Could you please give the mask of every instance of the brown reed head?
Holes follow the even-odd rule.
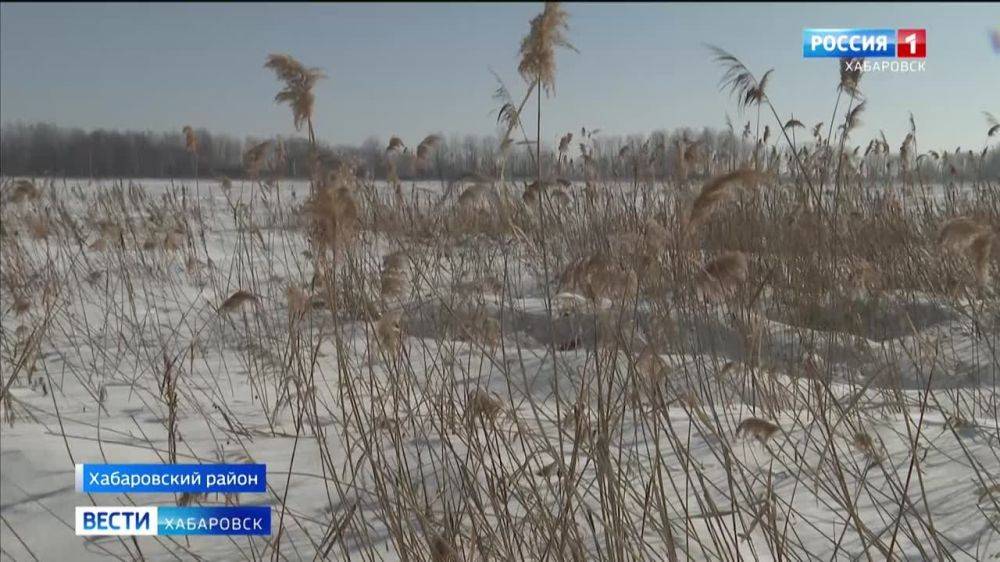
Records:
[[[273,70],[280,81],[284,82],[284,87],[275,97],[275,102],[289,105],[293,112],[293,122],[296,129],[301,130],[302,125],[308,122],[313,116],[314,99],[313,89],[316,83],[326,75],[318,68],[305,66],[294,58],[286,54],[272,54],[267,57],[264,67]]]
[[[431,134],[424,138],[419,144],[416,151],[416,155],[415,164],[417,171],[424,171],[429,164],[429,160],[433,150],[439,146],[442,141],[441,135]]]
[[[716,297],[733,289],[746,280],[748,275],[748,262],[745,254],[737,251],[730,251],[724,253],[717,258],[705,265],[699,284],[700,291],[708,297]]]
[[[248,176],[252,178],[257,178],[266,163],[268,152],[272,144],[272,140],[266,140],[253,145],[244,153],[243,160],[244,168]],[[224,189],[227,189],[224,183]],[[229,185],[231,188],[231,181]]]
[[[689,233],[693,231],[706,222],[711,215],[724,204],[736,199],[738,187],[751,188],[761,181],[763,175],[751,169],[740,169],[733,172],[714,177],[705,184],[693,204],[687,219],[687,229]]]
[[[860,95],[858,88],[862,74],[861,62],[864,60],[859,58],[841,57],[839,61],[840,80],[838,86],[839,90],[853,97]]]
[[[218,307],[217,312],[222,313],[227,313],[235,311],[239,309],[244,305],[248,303],[255,303],[259,301],[259,297],[251,292],[242,289],[236,291],[231,295]]]
[[[185,150],[192,154],[196,154],[198,149],[198,139],[192,127],[188,125],[183,127],[182,132],[185,137]]]
[[[522,39],[520,50],[521,59],[517,70],[528,84],[539,84],[549,94],[554,92],[556,71],[555,52],[556,48],[565,48],[576,51],[566,36],[568,29],[568,15],[558,2],[547,2],[543,11],[531,20],[529,33]]]
[[[766,88],[773,69],[768,70],[758,80],[754,75],[739,59],[730,53],[716,46],[708,45],[709,49],[713,52],[715,60],[723,66],[724,73],[720,83],[720,87],[729,91],[736,98],[738,105],[741,109],[754,105],[758,105],[767,99]]]
[[[769,439],[780,429],[778,425],[766,420],[754,417],[750,417],[743,420],[737,427],[736,432],[737,437],[744,433],[762,442],[766,442]]]

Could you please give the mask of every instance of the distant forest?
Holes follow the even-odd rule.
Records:
[[[147,178],[193,178],[196,174],[196,160],[185,148],[185,136],[179,127],[176,132],[93,130],[68,129],[45,123],[31,124],[5,124],[0,130],[0,174],[7,176],[102,178],[142,177]],[[457,178],[472,172],[487,173],[498,168],[495,157],[499,143],[498,139],[468,136],[440,140],[432,160],[434,166],[419,173],[420,177]],[[205,178],[225,176],[235,178],[243,177],[243,157],[245,150],[266,139],[258,138],[241,139],[196,128],[197,144],[197,175]],[[342,159],[351,159],[361,163],[365,174],[382,179],[388,174],[386,150],[389,141],[371,138],[359,146],[331,146],[320,141],[320,152]],[[282,138],[287,164],[286,177],[304,178],[308,172],[309,143],[304,137]],[[524,150],[521,159],[514,153],[507,163],[507,173],[534,173],[530,158]],[[395,156],[399,178],[409,179],[418,175],[406,161],[413,158],[408,148],[404,153]],[[417,145],[421,139],[412,139],[408,144]]]
[[[184,178],[201,177],[243,178],[243,153],[264,139],[242,139],[197,128],[197,161],[185,148],[185,137],[179,126],[176,132],[93,130],[68,129],[49,124],[13,123],[0,127],[0,175],[63,178]],[[696,178],[714,174],[750,160],[771,171],[788,172],[791,158],[781,140],[757,141],[748,124],[743,132],[685,129],[624,137],[583,130],[555,135],[551,147],[543,146],[542,155],[546,168],[565,178],[582,179],[587,172],[601,178],[668,177]],[[418,170],[413,164],[413,148],[387,156],[388,140],[372,138],[357,146],[319,144],[323,154],[360,163],[361,173],[380,180],[388,177],[390,156],[400,179],[454,179],[472,174],[496,178],[502,160],[499,136],[463,136],[443,137],[435,148],[430,165]],[[957,148],[952,151],[929,151],[915,160],[926,182],[1000,177],[1000,150],[995,143],[990,149]],[[899,172],[898,155],[869,156],[874,139],[867,146],[847,145],[845,157],[860,170],[866,166],[869,179],[888,179]],[[515,140],[506,153],[505,177],[531,177],[535,174],[534,145]],[[284,177],[301,178],[307,175],[309,147],[305,137],[283,138],[287,167]],[[800,135],[798,149],[804,154],[816,151],[815,138],[804,142]],[[407,146],[415,147],[421,139],[405,139]]]

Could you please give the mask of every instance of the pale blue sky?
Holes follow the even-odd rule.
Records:
[[[492,67],[517,94],[525,87],[516,72],[518,46],[540,4],[189,4],[2,4],[0,17],[0,121],[44,121],[70,127],[175,130],[186,124],[236,135],[292,134],[290,111],[271,102],[278,86],[272,74],[261,66],[268,52],[284,52],[326,70],[330,77],[317,87],[316,127],[321,138],[334,143],[358,143],[370,136],[402,135],[411,145],[428,132],[489,134],[495,130]],[[662,128],[723,126],[726,111],[740,121],[733,102],[716,90],[721,71],[701,44],[711,42],[734,52],[759,74],[774,66],[769,95],[784,119],[791,113],[808,124],[830,118],[838,65],[834,59],[802,59],[801,34],[803,27],[925,27],[928,31],[927,71],[921,74],[869,74],[861,84],[869,101],[857,143],[884,129],[893,145],[903,139],[910,109],[916,116],[922,147],[981,147],[985,141],[984,109],[1000,116],[1000,57],[991,47],[987,32],[1000,26],[1000,4],[569,4],[571,39],[581,53],[560,53],[557,96],[545,102],[543,125],[546,139],[585,126],[614,134],[645,133]]]

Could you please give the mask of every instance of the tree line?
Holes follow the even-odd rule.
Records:
[[[134,177],[163,178],[222,177],[239,178],[244,176],[243,154],[264,139],[250,137],[243,139],[194,128],[197,139],[196,153],[190,152],[180,127],[174,132],[95,130],[87,131],[44,123],[13,123],[0,127],[0,171],[1,175],[64,178],[117,178]],[[394,172],[401,180],[424,179],[452,180],[474,174],[486,177],[497,177],[502,163],[507,178],[532,177],[536,170],[534,145],[523,140],[501,147],[501,136],[452,135],[437,142],[429,166],[417,167],[415,152],[420,139],[409,139],[402,150],[387,152],[388,141],[372,137],[357,146],[318,143],[319,151],[325,155],[358,163],[366,176],[383,180]],[[567,178],[582,179],[587,171],[597,177],[628,176],[634,169],[640,149],[652,153],[644,168],[657,167],[665,177],[684,158],[677,152],[684,142],[697,137],[706,154],[735,149],[735,143],[723,134],[707,129],[699,133],[688,130],[669,132],[661,131],[648,136],[598,136],[596,131],[581,130],[573,133],[562,133],[540,152],[545,167]],[[286,177],[307,178],[310,153],[308,140],[303,137],[282,138]]]
[[[0,126],[0,175],[63,178],[143,178],[244,177],[244,152],[266,139],[250,137],[243,139],[195,128],[196,153],[189,151],[180,127],[173,132],[98,130],[85,131],[43,123],[16,123]],[[570,179],[611,178],[638,180],[703,177],[748,165],[778,173],[792,172],[790,152],[775,140],[732,130],[660,130],[647,135],[614,136],[583,128],[560,134],[541,150],[542,166],[554,176]],[[416,139],[410,139],[401,150],[387,151],[388,142],[373,137],[356,146],[318,143],[318,150],[328,158],[347,159],[357,164],[361,174],[376,179],[386,179],[394,172],[400,180],[434,179],[451,180],[468,176],[497,177],[502,164],[506,178],[531,178],[536,172],[534,145],[522,139],[501,147],[501,136],[452,135],[437,142],[428,167],[415,165]],[[946,181],[964,177],[1000,177],[1000,151],[995,147],[981,152],[959,148],[950,153],[930,151],[911,165],[922,169],[928,181]],[[871,155],[862,147],[845,147],[845,158],[870,178],[890,179],[902,169],[896,154]],[[310,146],[305,137],[283,138],[285,178],[306,178],[309,172]],[[824,139],[815,138],[796,147],[803,154],[834,150]]]

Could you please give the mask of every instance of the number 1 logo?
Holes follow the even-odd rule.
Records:
[[[926,29],[897,29],[896,54],[897,58],[926,58]]]

